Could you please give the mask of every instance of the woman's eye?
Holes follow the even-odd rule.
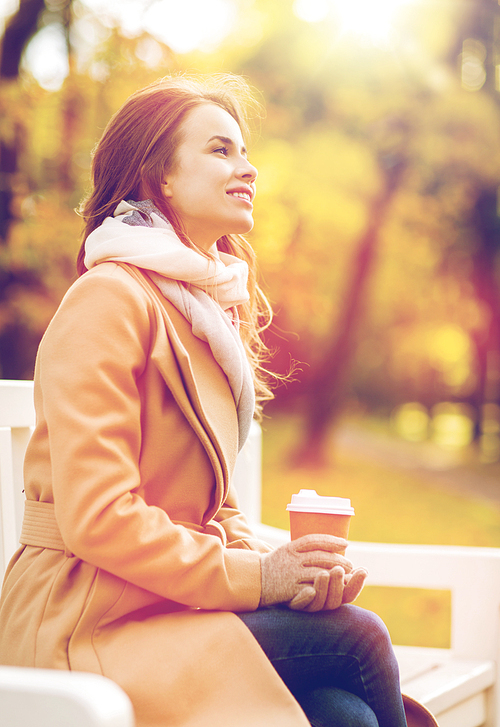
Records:
[[[224,156],[228,156],[229,151],[227,147],[220,147],[216,149],[215,148],[214,153],[220,153],[224,155]]]

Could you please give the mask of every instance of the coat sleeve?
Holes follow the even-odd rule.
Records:
[[[238,508],[237,498],[234,486],[231,486],[227,497],[221,509],[214,519],[220,523],[226,534],[228,548],[240,548],[254,550],[261,553],[269,552],[274,549],[263,541],[257,538],[247,521],[246,517]]]
[[[132,278],[114,267],[115,273],[86,275],[80,278],[70,291],[48,329],[41,345],[37,365],[37,376],[42,394],[43,415],[48,431],[55,513],[64,543],[77,557],[161,596],[192,607],[235,611],[254,610],[260,601],[260,555],[255,550],[224,547],[219,537],[172,522],[162,508],[148,505],[137,493],[141,483],[139,464],[142,444],[140,378],[146,366],[156,320],[151,304]]]

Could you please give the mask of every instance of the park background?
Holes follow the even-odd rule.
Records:
[[[267,337],[274,371],[295,371],[264,412],[263,521],[287,528],[286,504],[301,487],[350,498],[357,512],[350,531],[353,540],[499,547],[500,537],[500,8],[497,0],[187,0],[0,0],[0,378],[31,379],[38,341],[72,280],[81,226],[75,209],[88,188],[91,151],[109,118],[133,91],[171,72],[244,74],[266,109],[249,151],[259,173],[252,242],[260,260],[261,282],[277,314]],[[449,646],[449,593],[366,587],[358,603],[383,615],[396,643]]]

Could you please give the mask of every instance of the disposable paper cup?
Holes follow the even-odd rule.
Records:
[[[321,496],[314,490],[302,489],[298,494],[292,495],[291,503],[286,506],[289,512],[291,539],[294,540],[309,534],[324,533],[347,539],[351,518],[355,514],[349,498]]]

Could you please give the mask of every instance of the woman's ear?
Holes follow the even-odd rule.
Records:
[[[167,179],[162,184],[162,189],[164,196],[168,198],[172,196],[172,188]]]
[[[167,169],[164,174],[164,178],[162,184],[162,189],[163,195],[167,198],[171,198],[173,195],[173,190],[175,178],[174,172],[171,168],[168,172]]]

